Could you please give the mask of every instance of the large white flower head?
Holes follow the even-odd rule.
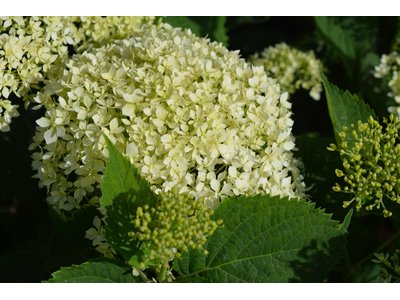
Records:
[[[48,188],[48,202],[61,210],[70,210],[87,202],[96,203],[100,194],[100,184],[108,153],[103,133],[126,155],[153,187],[156,193],[177,188],[179,193],[188,192],[197,198],[208,197],[207,206],[215,208],[219,201],[228,196],[263,193],[293,197],[304,197],[304,186],[291,151],[294,147],[294,138],[291,133],[293,123],[287,93],[282,93],[276,81],[266,75],[263,67],[255,67],[242,60],[237,51],[229,51],[221,44],[197,37],[193,33],[161,23],[153,26],[145,25],[129,39],[116,41],[112,44],[73,56],[58,78],[47,81],[43,93],[39,93],[34,100],[47,108],[46,116],[37,121],[38,125],[32,148],[38,147],[39,151],[34,154],[33,168],[38,171],[40,186]]]
[[[265,48],[260,56],[258,53],[251,57],[250,60],[253,64],[263,66],[265,68],[267,75],[277,79],[283,91],[287,91],[291,94],[295,93],[295,91],[301,88],[311,91],[309,93],[314,100],[319,100],[322,89],[322,85],[319,73],[319,68],[321,63],[316,57],[313,51],[310,51],[306,53],[291,47],[284,43]]]
[[[398,105],[389,107],[388,110],[391,113],[396,113],[400,118],[400,56],[397,52],[393,52],[387,55],[386,54],[382,55],[380,65],[375,67],[375,72],[374,74],[376,78],[386,78],[388,81],[388,85],[391,91],[388,94],[388,96],[394,98],[394,99]]]
[[[12,117],[19,116],[15,110],[19,107],[11,104],[9,100],[2,100],[1,98],[8,99],[11,93],[23,98],[27,107],[32,99],[29,94],[30,90],[40,89],[40,83],[52,73],[52,68],[58,61],[68,58],[68,45],[74,46],[77,51],[100,46],[117,38],[127,37],[144,23],[152,23],[155,18],[147,17],[63,17],[0,17],[0,131],[9,131]]]

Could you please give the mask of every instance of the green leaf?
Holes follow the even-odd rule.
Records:
[[[314,17],[317,28],[324,38],[324,39],[340,56],[349,74],[353,79],[356,78],[359,70],[359,64],[361,59],[365,53],[373,49],[374,40],[377,34],[377,27],[378,19],[374,17],[335,17],[317,16]]]
[[[300,135],[296,137],[296,147],[299,149],[293,153],[299,161],[299,168],[304,177],[304,181],[307,187],[310,187],[307,193],[311,200],[316,203],[316,206],[324,208],[327,212],[332,213],[334,218],[342,221],[347,211],[342,207],[343,201],[348,201],[352,199],[352,195],[344,193],[340,193],[333,191],[332,187],[336,181],[340,184],[342,179],[337,177],[335,173],[335,169],[340,169],[343,167],[341,158],[338,152],[327,151],[327,147],[336,141],[333,137],[323,137],[319,134],[314,132]]]
[[[107,210],[105,233],[107,241],[114,249],[120,252],[127,261],[133,263],[137,261],[136,255],[139,250],[137,242],[131,242],[127,233],[136,229],[132,221],[136,215],[136,211],[139,206],[149,205],[150,207],[154,206],[157,201],[156,197],[150,189],[148,182],[140,176],[137,170],[115,147],[108,138],[106,138],[109,152],[109,159],[106,164],[104,179],[102,183],[102,198],[101,203]]]
[[[200,37],[208,36],[212,41],[217,41],[223,43],[226,47],[228,43],[227,31],[225,26],[227,18],[226,16],[204,17],[196,17],[174,16],[170,16],[168,17],[163,17],[163,22],[167,23],[175,27],[179,27],[183,29],[188,27],[195,34]]]
[[[371,116],[376,119],[375,112],[361,99],[359,99],[357,95],[352,95],[347,89],[345,92],[341,90],[336,86],[330,83],[320,68],[320,75],[325,89],[328,105],[329,112],[333,126],[337,143],[339,144],[340,140],[338,134],[343,131],[341,127],[345,126],[350,128],[351,124],[357,124],[358,121],[367,122],[368,118]],[[348,140],[349,147],[352,147],[352,141]]]
[[[215,212],[215,219],[224,219],[224,227],[217,230],[208,240],[204,247],[210,253],[207,257],[200,251],[191,250],[187,253],[183,254],[181,259],[174,262],[174,269],[182,275],[179,279],[198,276],[213,282],[322,282],[331,268],[338,263],[344,252],[345,237],[352,211],[347,216],[344,223],[340,224],[322,211],[314,208],[314,204],[304,201],[291,200],[284,198],[258,195],[250,198],[244,196],[224,200]]]
[[[174,283],[213,283],[210,280],[203,278],[199,276],[194,276],[190,277],[186,277],[179,279],[175,281],[172,282]]]
[[[175,27],[179,27],[183,29],[187,28],[189,29],[195,34],[200,37],[201,37],[201,28],[199,24],[191,19],[191,18],[184,16],[166,16],[168,17],[163,17],[162,20],[165,23],[167,23]]]
[[[52,274],[53,278],[49,279],[48,283],[137,283],[141,282],[139,277],[133,277],[131,268],[122,264],[118,260],[104,259],[100,259],[87,262],[80,265],[73,265],[69,267],[62,268],[58,271]]]
[[[268,16],[231,16],[233,17],[229,17],[229,28],[231,29],[238,28],[244,25],[249,24],[260,24],[267,21],[272,17]]]

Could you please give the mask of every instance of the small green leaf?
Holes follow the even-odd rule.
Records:
[[[132,269],[129,267],[116,260],[106,259],[101,259],[97,260],[89,261],[80,265],[73,265],[69,267],[62,268],[58,271],[52,274],[53,278],[49,279],[48,283],[137,283],[142,282],[139,277],[134,277],[132,274]]]
[[[167,23],[175,27],[179,27],[183,29],[187,28],[191,30],[193,33],[200,37],[201,37],[201,26],[190,18],[185,16],[166,16],[168,17],[163,17],[162,20],[165,23]]]
[[[320,68],[320,75],[325,89],[328,105],[329,112],[333,126],[337,143],[339,144],[341,140],[338,136],[339,133],[343,131],[341,127],[345,126],[351,129],[351,124],[357,125],[357,121],[367,122],[368,118],[371,116],[376,119],[375,112],[361,99],[359,99],[357,95],[353,95],[348,91],[345,92],[341,90],[336,86],[330,83]],[[348,142],[350,148],[352,142],[350,139]]]
[[[182,275],[178,280],[184,278],[198,276],[213,282],[316,282],[323,281],[331,268],[338,263],[344,253],[344,247],[347,227],[351,216],[351,212],[346,218],[346,223],[340,224],[322,211],[314,208],[314,204],[308,202],[268,196],[256,196],[249,198],[244,196],[224,200],[215,212],[214,218],[224,220],[224,227],[217,230],[208,240],[204,247],[209,253],[208,257],[198,250],[192,250],[182,255],[182,259],[174,261],[174,269]]]
[[[139,250],[137,242],[131,242],[127,232],[135,230],[133,220],[136,215],[136,211],[139,206],[149,205],[150,207],[154,206],[157,201],[156,197],[150,189],[148,182],[140,176],[137,170],[115,147],[108,138],[106,138],[109,152],[109,159],[106,164],[104,179],[102,183],[102,198],[101,203],[107,210],[105,233],[107,241],[115,250],[119,251],[128,262],[136,262],[135,256]]]

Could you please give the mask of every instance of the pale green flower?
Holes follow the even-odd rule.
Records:
[[[373,262],[378,263],[383,265],[380,272],[377,282],[385,283],[396,282],[396,283],[400,282],[400,262],[399,258],[400,250],[396,248],[396,250],[392,255],[381,253],[375,253],[375,255],[376,259],[372,260]]]
[[[314,52],[312,51],[305,53],[291,47],[284,43],[266,48],[261,54],[256,54],[250,58],[250,62],[256,65],[264,66],[267,74],[268,75],[278,80],[282,90],[294,94],[296,90],[302,88],[310,91],[310,96],[315,100],[319,100],[322,89],[322,85],[319,73],[319,68],[321,63],[315,56]]]

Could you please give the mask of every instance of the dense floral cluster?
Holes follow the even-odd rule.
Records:
[[[220,44],[196,36],[188,30],[184,31],[162,23],[152,26],[144,25],[133,34],[132,38],[115,42],[72,57],[56,77],[47,80],[43,92],[37,94],[35,101],[47,109],[45,116],[37,121],[38,126],[32,147],[39,150],[33,154],[33,167],[37,172],[41,187],[48,187],[48,202],[59,209],[68,210],[79,207],[83,199],[91,203],[98,202],[105,161],[109,155],[103,133],[126,155],[153,187],[156,193],[178,188],[179,193],[188,192],[198,198],[207,197],[206,204],[214,209],[225,196],[263,193],[300,198],[304,196],[304,185],[295,160],[291,151],[294,147],[294,138],[291,133],[293,123],[287,93],[282,93],[276,81],[266,75],[263,67],[253,67],[240,58],[237,52],[229,51]]]
[[[352,129],[350,133],[348,127],[343,127],[343,131],[339,134],[341,141],[339,148],[333,144],[328,149],[332,151],[339,151],[342,159],[345,172],[337,168],[336,173],[338,177],[344,177],[344,181],[348,185],[343,188],[338,184],[332,188],[336,191],[354,194],[354,198],[350,201],[345,201],[342,207],[348,207],[354,200],[356,203],[356,209],[360,210],[365,203],[375,198],[374,203],[366,206],[367,210],[383,207],[383,212],[385,217],[389,217],[393,214],[385,208],[383,197],[387,197],[391,200],[400,204],[400,144],[398,143],[400,123],[397,117],[392,114],[389,121],[384,118],[385,128],[370,116],[367,123],[358,122],[357,127],[352,124]]]
[[[386,267],[382,267],[381,270],[380,274],[378,278],[378,282],[384,282],[388,283],[393,282],[400,282],[400,261],[399,259],[400,251],[398,248],[390,257],[389,254],[379,253],[375,254],[376,258],[373,262],[382,264]]]
[[[310,95],[314,100],[319,100],[322,89],[322,85],[319,73],[319,67],[321,63],[315,56],[314,52],[312,51],[305,53],[291,47],[284,43],[266,48],[260,55],[258,53],[251,57],[250,61],[254,64],[264,66],[268,76],[270,76],[277,79],[283,91],[287,91],[291,94],[295,93],[295,91],[301,88],[308,90],[310,90]]]
[[[388,55],[382,55],[380,65],[375,67],[375,72],[374,74],[376,78],[385,78],[389,81],[388,85],[391,91],[388,94],[388,96],[394,98],[394,99],[398,105],[389,107],[388,110],[389,112],[394,113],[400,116],[400,56],[397,52],[393,52]]]
[[[212,235],[218,226],[222,224],[222,220],[213,221],[209,218],[213,215],[214,211],[206,208],[202,201],[195,200],[193,195],[185,194],[178,194],[177,189],[171,191],[159,194],[159,201],[156,206],[151,208],[147,205],[138,208],[134,222],[137,231],[127,233],[134,240],[138,240],[145,243],[148,249],[150,249],[149,253],[144,255],[143,260],[143,268],[146,262],[156,260],[162,264],[167,265],[171,257],[180,257],[181,253],[188,251],[189,247],[193,249],[202,249],[202,245],[207,241],[208,236]],[[204,254],[207,255],[207,251],[203,250]]]
[[[40,89],[40,83],[47,77],[51,76],[52,70],[57,61],[68,57],[68,45],[75,46],[77,52],[105,44],[115,38],[126,37],[144,23],[152,22],[154,18],[136,17],[0,17],[0,95],[7,99],[11,93],[23,98],[27,106],[32,99],[30,91],[34,89]],[[11,118],[19,115],[14,111],[18,106],[10,104],[8,100],[4,100],[0,99],[0,106],[6,110],[4,114],[0,108],[0,131],[8,131]]]
[[[89,50],[94,47],[98,47],[103,46],[115,40],[128,38],[144,24],[153,24],[156,17],[140,17],[124,16],[120,17],[114,16],[103,17],[95,16],[76,17],[73,21],[78,24],[78,32],[80,41],[76,46],[76,51],[80,53]]]

